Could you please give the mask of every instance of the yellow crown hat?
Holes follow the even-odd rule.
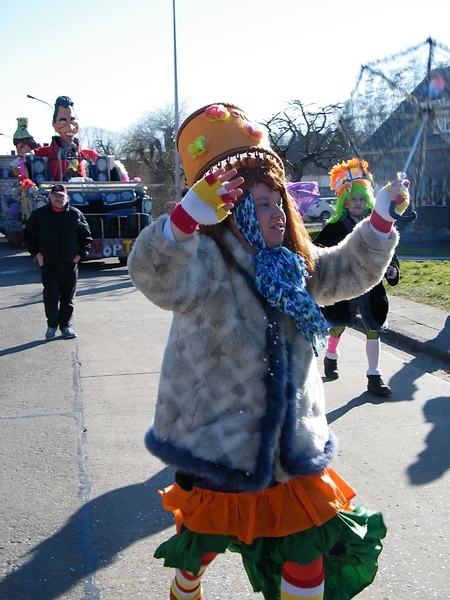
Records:
[[[329,171],[330,179],[330,188],[335,191],[337,198],[341,195],[344,190],[350,191],[353,183],[357,181],[368,187],[372,187],[373,177],[369,170],[369,166],[367,161],[357,158],[353,158],[347,161],[337,164]]]
[[[185,120],[180,127],[177,136],[177,147],[188,185],[191,186],[213,167],[220,166],[225,162],[233,163],[233,159],[239,160],[243,156],[258,156],[264,158],[268,155],[276,160],[283,170],[283,163],[276,153],[271,149],[267,135],[262,129],[260,125],[250,121],[242,109],[232,104],[224,103],[219,103],[206,106],[196,111]]]

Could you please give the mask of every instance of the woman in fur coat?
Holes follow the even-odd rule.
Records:
[[[330,379],[339,379],[337,360],[339,356],[338,345],[345,328],[355,326],[357,313],[361,314],[366,336],[366,352],[368,367],[366,374],[368,379],[367,390],[379,396],[390,395],[391,389],[383,380],[379,364],[381,351],[380,344],[380,332],[386,329],[389,305],[387,295],[382,280],[369,291],[359,297],[341,301],[321,309],[331,328],[324,359],[325,376]],[[375,200],[372,185],[372,177],[369,171],[367,162],[355,158],[334,166],[330,173],[330,186],[335,192],[338,198],[335,208],[335,213],[330,219],[314,241],[317,246],[329,247],[336,245],[352,232],[357,223],[369,215],[374,208]],[[385,273],[385,278],[389,285],[394,286],[399,282],[400,268],[398,257],[394,254]],[[344,180],[350,171],[351,179]]]
[[[201,578],[209,562],[228,549],[240,553],[254,591],[261,592],[266,600],[301,598],[349,600],[373,581],[385,528],[381,515],[350,505],[356,492],[330,468],[337,444],[327,425],[323,385],[315,357],[326,344],[327,326],[319,307],[361,294],[381,281],[399,238],[387,209],[399,186],[379,194],[374,214],[360,223],[338,248],[315,248],[286,189],[283,164],[260,130],[236,105],[214,104],[194,112],[179,129],[177,144],[190,190],[169,214],[160,217],[140,233],[127,263],[133,284],[152,302],[174,315],[164,355],[154,419],[144,438],[149,451],[176,470],[175,483],[161,492],[164,507],[175,514],[177,533],[157,549],[154,555],[176,570],[170,593],[171,600],[197,600],[202,598]]]

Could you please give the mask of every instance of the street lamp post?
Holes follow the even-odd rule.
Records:
[[[54,108],[52,105],[45,101],[28,94],[27,93],[27,98],[29,98],[43,103],[50,107],[53,112]]]
[[[175,140],[178,131],[179,125],[178,89],[177,64],[176,28],[176,13],[175,0],[172,0],[173,8],[173,40],[174,62],[174,115],[175,119],[174,126],[175,131],[174,132]],[[180,158],[175,144],[175,187],[175,198],[177,203],[181,201],[180,165]]]

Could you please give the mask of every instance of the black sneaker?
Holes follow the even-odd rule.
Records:
[[[50,340],[54,339],[56,334],[57,329],[58,328],[48,327],[46,332],[45,335],[46,340]]]
[[[337,364],[337,360],[335,359],[331,359],[325,356],[324,361],[324,368],[325,376],[329,379],[335,380],[339,378],[339,374]]]
[[[65,339],[72,339],[77,337],[77,335],[76,333],[71,327],[67,326],[68,327],[63,327],[61,330],[62,334]]]
[[[389,385],[385,384],[380,375],[368,375],[368,381],[367,390],[372,393],[379,396],[391,395],[391,389]]]

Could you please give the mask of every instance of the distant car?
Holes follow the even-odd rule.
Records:
[[[322,197],[313,201],[306,212],[306,216],[313,221],[319,220],[323,221],[331,217],[334,213],[334,206],[338,198],[332,197]]]

